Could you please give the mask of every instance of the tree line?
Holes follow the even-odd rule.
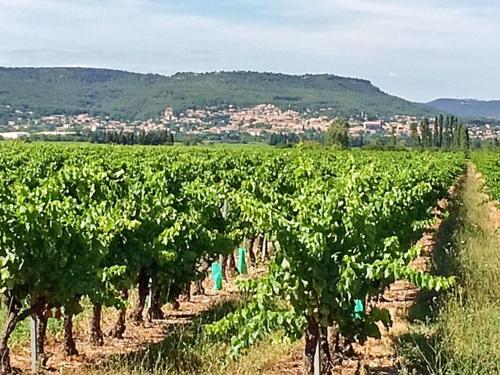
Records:
[[[121,131],[117,132],[111,131],[98,130],[89,134],[90,141],[93,143],[106,143],[126,145],[174,145],[174,138],[172,133],[167,129],[146,131],[142,129],[138,131]]]
[[[343,148],[358,147],[389,149],[395,149],[399,147],[407,147],[431,149],[469,149],[470,145],[470,140],[467,126],[459,122],[458,118],[454,116],[448,116],[440,115],[435,117],[434,121],[425,118],[418,123],[417,122],[410,124],[410,139],[404,138],[399,140],[394,130],[388,135],[382,136],[372,136],[368,137],[369,141],[363,136],[355,138],[350,137],[349,132],[349,123],[342,119],[336,119],[322,136],[321,143],[327,146],[331,146]]]
[[[270,137],[269,144],[273,146],[280,146],[291,145],[299,143],[301,139],[297,134],[293,133],[280,132],[278,133],[272,133]]]
[[[413,147],[447,149],[468,149],[470,146],[470,141],[468,129],[464,124],[460,123],[458,118],[452,115],[448,116],[441,115],[435,117],[433,124],[428,118],[424,118],[419,124],[413,122],[410,127],[412,144]]]

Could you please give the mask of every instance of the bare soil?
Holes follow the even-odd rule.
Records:
[[[117,339],[105,336],[104,346],[94,346],[89,341],[91,315],[86,316],[80,320],[76,319],[74,328],[75,342],[80,355],[69,357],[64,353],[62,335],[52,336],[48,335],[45,350],[49,358],[45,371],[49,373],[70,374],[82,374],[87,369],[98,366],[112,356],[140,351],[164,340],[174,325],[183,325],[191,322],[203,313],[212,309],[217,305],[227,300],[236,300],[239,295],[234,278],[230,278],[223,282],[223,290],[214,292],[212,280],[208,279],[204,281],[205,295],[191,296],[190,302],[180,301],[180,307],[174,310],[171,305],[164,306],[165,320],[156,320],[150,323],[147,320],[145,311],[145,320],[142,325],[136,326],[127,318],[126,330],[123,339]],[[25,374],[31,373],[30,346],[27,342],[25,346],[16,346],[11,353],[12,366],[20,373]],[[119,314],[114,308],[103,309],[102,320],[102,329],[105,335],[112,329]],[[251,268],[245,278],[255,278],[265,273],[265,267]]]

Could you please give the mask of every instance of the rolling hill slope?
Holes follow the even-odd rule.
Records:
[[[437,110],[438,110],[450,113],[460,117],[471,117],[478,118],[482,117],[489,118],[494,118],[500,121],[500,100],[490,101],[484,101],[468,99],[437,99],[427,104]]]
[[[243,72],[195,73],[179,73],[172,76],[165,76],[154,74],[142,74],[111,70],[86,68],[0,68],[0,105],[9,105],[13,108],[31,110],[38,114],[48,114],[61,113],[72,114],[85,112],[110,116],[119,119],[143,119],[160,116],[164,107],[168,105],[177,110],[193,107],[233,104],[242,108],[270,102],[282,108],[292,108],[302,111],[308,109],[312,111],[329,108],[330,114],[346,116],[363,112],[369,115],[377,115],[383,117],[399,114],[420,115],[432,115],[436,111],[423,104],[413,103],[385,93],[365,80],[328,75],[304,75],[300,76],[270,73]]]

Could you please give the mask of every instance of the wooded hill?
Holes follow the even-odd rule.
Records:
[[[435,110],[423,104],[413,103],[385,93],[366,80],[341,77],[327,74],[298,76],[272,73],[243,72],[191,73],[179,73],[169,77],[156,74],[141,74],[122,71],[86,68],[0,68],[0,105],[9,105],[14,109],[30,110],[40,115],[89,113],[95,115],[108,115],[116,119],[128,120],[154,118],[160,116],[165,106],[170,106],[179,111],[188,107],[222,106],[232,104],[242,108],[265,103],[275,104],[283,109],[292,108],[302,112],[308,109],[312,112],[329,108],[327,114],[344,116],[360,114],[363,110],[366,115],[385,117],[397,114],[428,116],[436,114]]]
[[[469,99],[437,99],[427,104],[437,110],[438,110],[453,114],[460,117],[485,118],[493,118],[500,121],[500,100],[485,101]]]

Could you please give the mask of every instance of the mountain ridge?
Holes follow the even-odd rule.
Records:
[[[191,72],[181,72],[168,76],[155,73],[137,73],[101,68],[67,67],[39,68],[35,67],[22,67],[14,68],[0,67],[0,104],[32,111],[38,114],[51,114],[60,113],[73,114],[86,112],[97,115],[106,115],[119,119],[145,119],[159,117],[167,105],[181,112],[184,108],[234,105],[240,107],[248,107],[265,103],[274,104],[284,109],[291,108],[304,112],[324,111],[324,114],[346,116],[364,113],[370,116],[388,117],[398,114],[424,116],[436,114],[435,110],[423,104],[411,102],[386,93],[366,79],[345,77],[325,73],[296,75],[280,73],[244,71],[195,73]]]
[[[460,117],[492,118],[500,120],[500,100],[489,100],[467,99],[443,98],[439,98],[426,104],[438,110],[445,111]]]

